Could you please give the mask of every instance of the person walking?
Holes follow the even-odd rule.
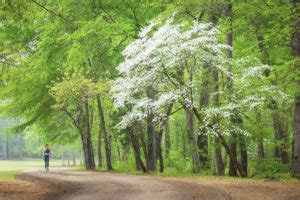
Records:
[[[48,172],[49,170],[49,159],[51,151],[50,150],[48,146],[48,144],[45,145],[44,154],[45,168],[45,172]]]

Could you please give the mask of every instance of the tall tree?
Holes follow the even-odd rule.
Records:
[[[103,131],[103,135],[105,146],[105,150],[106,164],[107,170],[112,170],[111,155],[111,150],[110,152],[108,137],[105,125],[105,122],[103,108],[101,100],[101,96],[99,95],[97,95],[97,102],[99,115],[100,121],[101,130]]]
[[[294,123],[294,129],[293,148],[292,169],[292,175],[296,177],[300,177],[300,80],[298,75],[296,82],[298,90],[295,97]],[[300,9],[300,1],[298,0],[293,0],[291,1],[292,13],[292,35],[291,39],[292,49],[293,65],[299,73],[300,69],[300,15],[299,17]]]

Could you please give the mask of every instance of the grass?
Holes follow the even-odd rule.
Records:
[[[163,173],[155,172],[151,172],[144,174],[143,172],[135,170],[134,166],[126,165],[122,164],[114,163],[113,167],[114,167],[113,173],[119,173],[131,175],[138,175],[145,176],[179,178],[199,179],[206,180],[226,180],[231,181],[229,180],[240,181],[250,181],[250,182],[254,181],[275,180],[285,182],[300,182],[300,179],[292,178],[290,174],[291,173],[278,173],[274,174],[275,179],[273,179],[267,178],[262,175],[260,175],[252,176],[250,173],[250,176],[246,178],[236,177],[231,177],[227,175],[223,176],[214,176],[211,169],[203,169],[200,174],[195,174],[190,171],[192,170],[188,170],[178,171],[174,168],[166,167],[164,172]],[[100,172],[107,172],[105,168],[105,163],[102,168],[97,168],[93,171]],[[85,170],[84,166],[78,166],[73,170],[80,171],[85,171]]]
[[[44,165],[43,160],[20,160],[22,161],[16,160],[0,160],[0,181],[10,181],[15,179],[16,175],[20,173],[22,171],[30,169],[43,169],[44,167]],[[61,161],[59,160],[50,160],[50,167],[61,166]]]

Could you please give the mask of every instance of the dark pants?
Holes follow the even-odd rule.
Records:
[[[45,169],[48,168],[49,168],[49,156],[44,156],[45,165]]]

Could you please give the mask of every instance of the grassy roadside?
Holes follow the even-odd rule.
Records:
[[[21,160],[23,161],[15,160],[0,160],[0,181],[11,181],[15,179],[16,175],[17,175],[22,171],[30,169],[43,169],[44,165],[43,160]],[[61,161],[59,160],[51,160],[50,163],[50,167],[54,167],[61,166]]]
[[[211,171],[209,170],[202,170],[200,174],[196,174],[187,172],[177,172],[173,170],[170,170],[166,169],[164,173],[154,172],[143,173],[143,172],[132,170],[127,168],[123,169],[117,166],[114,170],[109,173],[116,173],[130,175],[148,176],[155,177],[176,178],[200,179],[203,180],[214,180],[243,181],[251,182],[260,181],[270,181],[291,182],[295,182],[300,183],[300,179],[294,178],[288,173],[278,173],[274,175],[276,178],[269,179],[262,176],[256,176],[244,178],[238,177],[231,177],[226,175],[224,176],[218,176],[212,175]],[[93,171],[106,173],[108,172],[104,167],[102,168],[97,168]],[[85,171],[85,168],[82,166],[78,166],[74,168],[73,169],[73,170],[78,171]]]

